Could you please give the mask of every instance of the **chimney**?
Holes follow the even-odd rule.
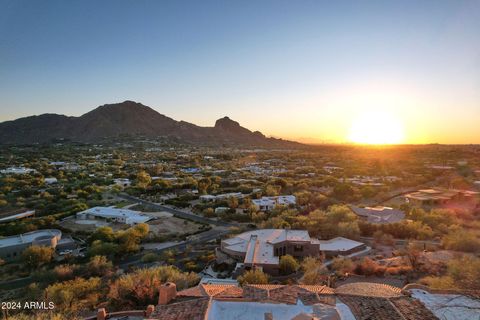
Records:
[[[105,308],[100,308],[99,310],[98,308],[97,315],[96,319],[99,320],[105,320],[107,317],[107,313]]]
[[[146,318],[149,318],[152,314],[154,312],[155,308],[153,305],[148,305],[145,313]]]
[[[159,289],[159,299],[158,304],[161,305],[165,305],[167,304],[176,297],[177,292],[175,283],[169,282],[166,283],[161,285]]]
[[[264,320],[273,320],[273,314],[271,312],[268,312],[264,313]]]

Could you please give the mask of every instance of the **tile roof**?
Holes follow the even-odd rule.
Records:
[[[388,299],[375,297],[356,296],[348,295],[339,295],[340,300],[348,306],[355,317],[358,320],[405,320],[403,317],[390,302]]]
[[[325,286],[315,285],[246,285],[242,288],[235,285],[211,284],[201,284],[196,287],[180,291],[173,303],[157,307],[150,319],[175,320],[205,320],[212,305],[216,303],[217,308],[230,306],[239,308],[244,306],[254,310],[276,305],[285,307],[290,306],[306,306],[314,316],[333,316],[336,309],[336,303],[342,302],[349,308],[357,320],[432,320],[437,318],[418,300],[401,294],[400,289],[388,285],[372,283],[350,283],[342,286],[334,290]],[[236,302],[240,304],[231,304]]]
[[[378,283],[360,282],[354,283],[349,283],[342,285],[335,289],[335,293],[340,294],[357,295],[361,296],[376,297],[381,297],[388,298],[402,296],[401,290],[402,289],[385,284]]]
[[[231,294],[235,293],[237,296],[239,291],[243,290],[236,285],[232,284],[199,284],[198,286],[186,289],[181,291],[177,293],[177,296],[182,297],[209,297],[216,296],[226,291]]]
[[[433,320],[438,318],[419,301],[410,297],[403,297],[391,298],[390,300],[396,308],[403,316],[407,320]]]
[[[150,317],[150,319],[173,320],[204,320],[209,306],[209,298],[197,298],[196,299],[181,301],[166,305],[158,305],[153,313]]]
[[[334,304],[333,299],[326,299],[334,294],[333,289],[319,285],[275,285],[271,284],[257,285],[247,285],[243,288],[233,285],[207,284],[199,284],[198,286],[183,290],[177,293],[177,297],[212,297],[215,299],[236,299],[266,301],[272,301],[290,304],[296,304],[297,300],[301,300],[305,305],[319,303]]]
[[[299,285],[297,286],[305,289],[311,292],[313,292],[325,294],[334,294],[334,290],[331,288],[324,285]]]

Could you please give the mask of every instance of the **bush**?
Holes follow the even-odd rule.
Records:
[[[385,271],[385,267],[381,266],[376,262],[367,257],[366,257],[362,259],[362,261],[356,266],[355,271],[356,275],[357,274],[369,276],[374,275],[383,275]]]
[[[48,296],[49,300],[55,303],[56,311],[66,315],[76,314],[80,311],[93,309],[102,295],[102,286],[100,278],[91,278],[87,280],[82,278],[76,278],[76,279],[51,285],[45,289],[45,295]]]
[[[155,262],[160,260],[160,256],[158,254],[151,252],[150,253],[146,253],[146,254],[142,256],[141,261],[144,263],[150,263]]]
[[[280,258],[279,266],[281,274],[286,275],[296,272],[299,268],[299,264],[295,258],[293,256],[289,255],[285,255]]]
[[[480,241],[473,232],[469,232],[465,230],[463,230],[459,227],[453,227],[448,234],[443,237],[442,241],[442,245],[447,249],[456,251],[469,252],[480,252]]]
[[[237,280],[241,286],[245,285],[246,284],[268,284],[269,280],[269,278],[267,274],[266,274],[262,271],[258,269],[254,270],[251,270],[247,271],[242,275],[237,278]]]
[[[37,268],[42,265],[48,263],[52,260],[54,250],[49,247],[32,245],[23,251],[22,256],[24,262],[26,266],[32,269]]]
[[[109,274],[113,271],[113,267],[112,262],[108,261],[108,259],[104,256],[93,256],[90,260],[88,264],[85,266],[86,272],[89,276],[104,276]]]
[[[346,274],[351,273],[354,269],[355,268],[354,264],[351,259],[347,258],[339,257],[333,259],[331,266],[332,268],[335,272],[337,276],[343,276]]]
[[[195,273],[189,273],[183,272],[173,266],[160,266],[152,268],[135,270],[137,271],[122,276],[111,284],[108,296],[113,307],[125,310],[143,308],[150,304],[156,305],[158,301],[158,288],[161,283],[170,282],[175,282],[178,291],[195,285],[199,282],[199,276]]]
[[[309,285],[322,284],[326,280],[328,273],[327,268],[323,265],[321,260],[317,258],[311,257],[306,257],[301,264],[301,268],[304,273],[300,283]]]

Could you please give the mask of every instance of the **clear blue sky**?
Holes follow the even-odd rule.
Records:
[[[282,137],[342,141],[355,117],[372,110],[383,110],[400,119],[405,127],[407,142],[480,142],[480,1],[279,1],[68,1],[10,1],[0,0],[0,88],[1,104],[0,121],[47,112],[79,116],[99,105],[127,100],[139,101],[172,118],[211,126],[218,117],[228,115],[251,129]]]

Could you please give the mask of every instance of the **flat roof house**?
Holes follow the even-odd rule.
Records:
[[[94,207],[81,212],[78,212],[76,215],[77,219],[85,220],[88,219],[101,219],[109,221],[122,223],[131,225],[135,225],[140,223],[144,223],[152,219],[146,215],[145,215],[140,212],[126,209],[121,209],[109,207]]]
[[[123,188],[131,185],[131,180],[127,178],[116,178],[118,179],[114,179],[114,184],[115,184]]]
[[[393,223],[401,221],[405,218],[405,214],[402,210],[395,209],[388,207],[379,206],[375,207],[368,207],[362,208],[354,206],[350,206],[350,208],[355,214],[371,223],[385,224],[389,223]]]
[[[209,202],[213,202],[227,200],[232,197],[235,198],[240,199],[244,197],[245,196],[241,193],[239,192],[235,192],[233,193],[229,193],[214,195],[208,195],[210,194],[205,195],[201,195],[199,198],[201,201],[206,203]]]
[[[16,175],[16,174],[20,175],[25,174],[36,173],[36,170],[34,169],[22,167],[10,167],[2,170],[0,170],[0,174],[11,175]]]
[[[0,223],[5,223],[13,221],[31,217],[35,216],[35,210],[21,209],[17,210],[16,210],[0,214]]]
[[[320,252],[319,249],[319,242],[315,239],[311,239],[307,231],[301,230],[263,229],[261,230],[256,230],[243,233],[233,238],[227,239],[222,241],[220,250],[238,261],[242,262],[245,269],[249,269],[253,267],[261,267],[266,272],[273,274],[278,274],[279,270],[279,258],[283,255],[289,254],[295,257],[314,256],[318,256]]]
[[[56,229],[47,229],[43,230],[39,230],[13,236],[7,237],[0,239],[0,258],[4,260],[9,261],[19,258],[25,249],[33,245],[49,246],[50,247],[55,248],[60,240],[62,236],[61,231]]]
[[[463,201],[468,201],[473,199],[479,196],[479,192],[467,190],[449,189],[444,189],[436,188],[434,189],[424,189],[405,195],[405,201],[412,204],[421,206],[426,205],[442,205],[456,200]]]
[[[217,252],[217,258],[222,259],[222,253],[239,262],[239,266],[243,269],[247,270],[256,267],[260,267],[266,272],[276,276],[279,272],[279,267],[280,257],[284,255],[290,255],[294,257],[299,258],[310,256],[319,256],[322,252],[328,257],[343,255],[347,255],[369,249],[364,243],[359,242],[341,237],[328,240],[320,240],[310,237],[308,232],[304,230],[272,229],[260,229],[258,230],[248,231],[229,239],[222,240],[220,249]]]
[[[320,250],[328,258],[339,256],[345,256],[349,255],[369,249],[364,243],[342,237],[338,237],[328,240],[319,240]]]
[[[282,196],[263,197],[259,199],[254,199],[253,198],[252,203],[256,208],[257,210],[262,211],[270,211],[274,209],[276,205],[284,205],[286,206],[291,205],[295,205],[296,203],[296,197],[292,195],[285,195],[283,196]]]

